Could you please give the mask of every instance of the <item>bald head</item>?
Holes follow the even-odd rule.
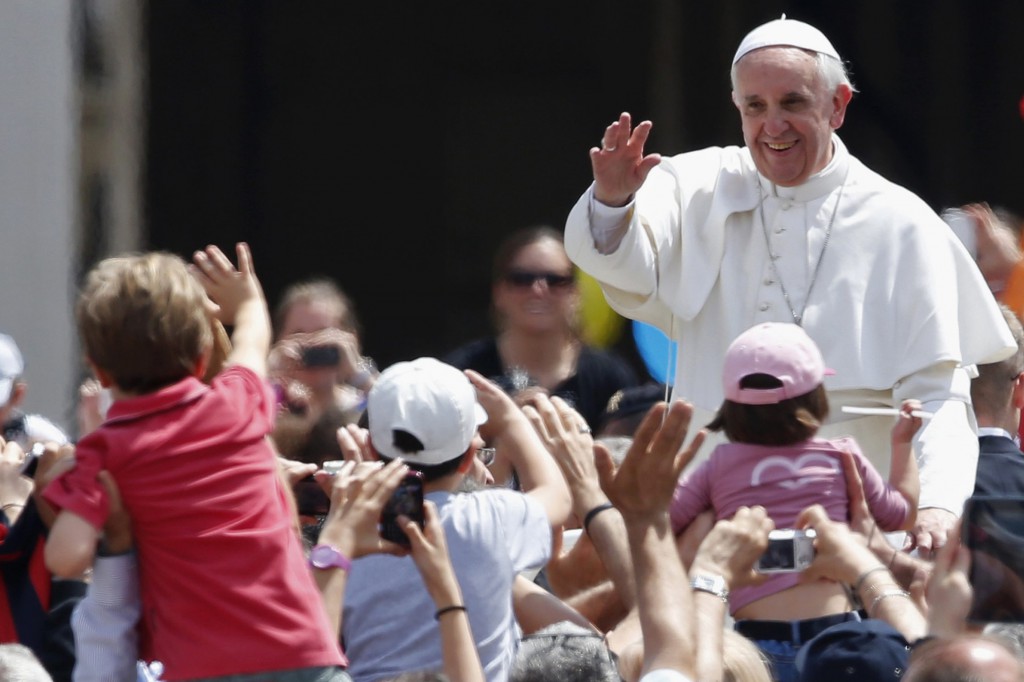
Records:
[[[914,652],[904,682],[1022,682],[1024,678],[1024,665],[1007,647],[997,640],[981,635],[966,635],[932,641]]]

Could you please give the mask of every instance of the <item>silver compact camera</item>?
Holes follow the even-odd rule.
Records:
[[[781,529],[769,532],[768,548],[755,565],[756,572],[766,574],[800,572],[809,567],[815,557],[814,542],[816,535],[814,530]]]

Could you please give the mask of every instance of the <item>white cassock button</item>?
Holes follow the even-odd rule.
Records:
[[[762,302],[759,307],[760,311],[764,312],[769,310],[771,306],[766,302]]]

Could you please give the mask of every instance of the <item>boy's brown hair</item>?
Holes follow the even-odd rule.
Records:
[[[715,417],[706,427],[712,431],[724,431],[728,439],[733,442],[778,446],[800,443],[814,436],[830,412],[824,385],[820,384],[808,393],[772,404],[756,405],[743,404],[729,400],[724,400]],[[783,386],[777,378],[764,374],[752,374],[743,378],[740,383],[741,388],[769,389]]]
[[[87,276],[75,309],[78,330],[87,356],[99,368],[108,373],[119,389],[133,393],[149,393],[194,374],[197,363],[211,346],[213,339],[202,286],[192,277],[183,259],[168,253],[148,253],[107,259],[94,267]]]

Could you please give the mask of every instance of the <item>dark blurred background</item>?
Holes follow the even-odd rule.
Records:
[[[491,259],[497,241],[516,228],[544,222],[562,228],[566,214],[591,179],[587,151],[621,110],[655,122],[649,150],[672,154],[709,145],[742,144],[738,119],[729,99],[728,67],[745,32],[783,12],[822,28],[849,64],[858,90],[841,134],[851,151],[872,168],[919,194],[935,208],[982,200],[1024,212],[1024,124],[1022,120],[1024,3],[878,0],[855,2],[674,2],[669,0],[530,2],[394,2],[150,0],[145,25],[149,64],[144,204],[147,246],[188,254],[200,244],[250,241],[271,305],[286,284],[317,274],[331,276],[353,297],[365,327],[365,350],[382,365],[423,354],[440,354],[487,331]]]

